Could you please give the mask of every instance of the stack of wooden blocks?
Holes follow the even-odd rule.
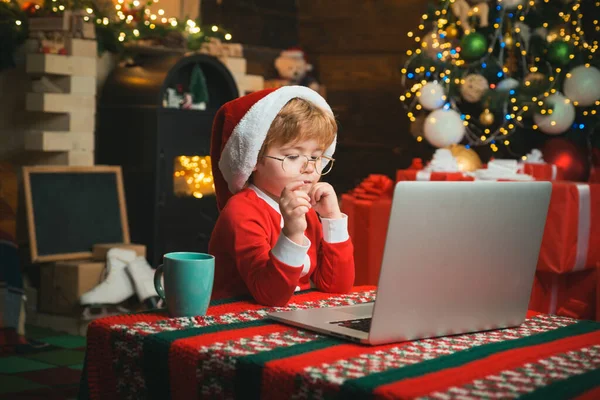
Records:
[[[66,11],[62,17],[49,17],[30,19],[30,41],[38,41],[37,45],[33,46],[34,52],[27,54],[26,71],[33,79],[31,90],[26,96],[26,110],[38,113],[39,117],[33,118],[32,129],[25,134],[25,150],[47,153],[46,164],[77,166],[88,166],[94,164],[94,136],[96,105],[97,45],[93,23],[84,22],[84,15]],[[60,37],[61,48],[57,51],[46,46],[44,42],[48,34]]]
[[[234,79],[238,90],[239,96],[242,96],[252,92],[264,89],[264,80],[263,76],[247,74],[247,61],[243,56],[242,44],[230,43],[223,43],[219,40],[215,38],[211,38],[209,42],[205,43],[200,49],[200,53],[211,55],[217,58],[228,68]]]

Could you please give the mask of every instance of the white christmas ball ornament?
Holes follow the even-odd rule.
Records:
[[[419,102],[425,109],[429,110],[433,110],[439,108],[443,106],[446,100],[444,89],[442,85],[436,82],[429,82],[424,85],[420,91]]]
[[[545,101],[547,104],[553,106],[552,114],[534,114],[534,121],[541,131],[547,134],[556,135],[563,133],[569,129],[575,120],[575,109],[571,101],[558,92],[548,97]]]
[[[563,90],[564,94],[572,101],[577,103],[577,105],[585,107],[593,105],[596,101],[600,99],[600,70],[592,66],[588,67],[582,65],[571,70],[564,81]]]
[[[496,85],[496,90],[504,92],[506,92],[516,88],[519,86],[519,82],[516,79],[508,77],[510,78],[506,78],[500,82]]]
[[[429,114],[426,119],[423,129],[425,137],[430,144],[439,148],[446,147],[453,144],[458,144],[463,138],[465,134],[465,128],[463,121],[458,113],[451,109],[437,109]]]
[[[461,84],[460,89],[461,96],[468,102],[473,103],[479,102],[489,88],[489,84],[487,80],[484,76],[477,74],[469,74],[464,78],[464,82]]]
[[[499,1],[498,5],[499,4],[509,10],[516,9],[518,6],[523,4],[525,0],[501,0],[503,1]]]

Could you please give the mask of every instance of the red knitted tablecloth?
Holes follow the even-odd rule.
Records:
[[[162,399],[225,398],[253,399],[390,398],[512,398],[522,396],[534,398],[600,398],[600,323],[532,313],[521,326],[515,328],[371,347],[352,343],[277,323],[265,318],[267,313],[274,310],[244,299],[236,298],[211,303],[207,317],[169,318],[159,312],[104,318],[89,325],[85,368],[82,375],[81,398],[98,399],[139,398]],[[332,295],[309,290],[296,294],[285,309],[309,308],[356,304],[374,300],[375,292],[370,288],[362,287],[347,295]]]

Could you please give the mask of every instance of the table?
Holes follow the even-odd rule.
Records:
[[[148,398],[153,399],[234,398],[252,399],[390,398],[509,398],[524,395],[530,398],[600,398],[600,323],[530,312],[521,327],[372,347],[352,343],[280,324],[265,318],[266,314],[275,309],[258,305],[248,298],[232,298],[211,303],[207,316],[190,318],[168,318],[161,311],[104,318],[93,322],[88,328],[86,360],[83,372],[80,399]],[[293,309],[357,304],[374,300],[374,287],[355,287],[352,293],[332,295],[310,290],[298,292],[284,309]]]

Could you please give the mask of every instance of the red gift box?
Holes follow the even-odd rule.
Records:
[[[596,319],[600,321],[600,310],[598,310],[600,298],[599,286],[600,278],[598,268],[593,268],[587,270],[565,274],[557,274],[549,272],[537,271],[535,277],[534,284],[530,298],[529,309],[540,312],[579,319]]]
[[[600,262],[600,184],[580,184],[568,182],[554,182],[552,186],[552,193],[537,267],[539,271],[558,273],[568,273],[594,267]]]
[[[354,246],[355,276],[355,285],[377,285],[383,254],[392,201],[393,182],[389,177],[382,175],[371,175],[356,188],[349,193],[342,195],[341,209],[348,217],[348,230]]]
[[[600,183],[600,167],[592,167],[590,171],[589,183]]]
[[[473,181],[474,178],[466,175],[462,172],[449,172],[431,171],[411,169],[407,169],[403,170],[397,170],[396,177],[396,182],[403,181]]]
[[[597,266],[596,273],[596,284],[597,282],[596,289],[596,321],[600,321],[600,262]]]
[[[520,164],[519,172],[532,176],[535,180],[550,181],[559,181],[563,179],[562,170],[555,165],[551,164],[543,163],[529,163],[525,162],[525,163]]]

